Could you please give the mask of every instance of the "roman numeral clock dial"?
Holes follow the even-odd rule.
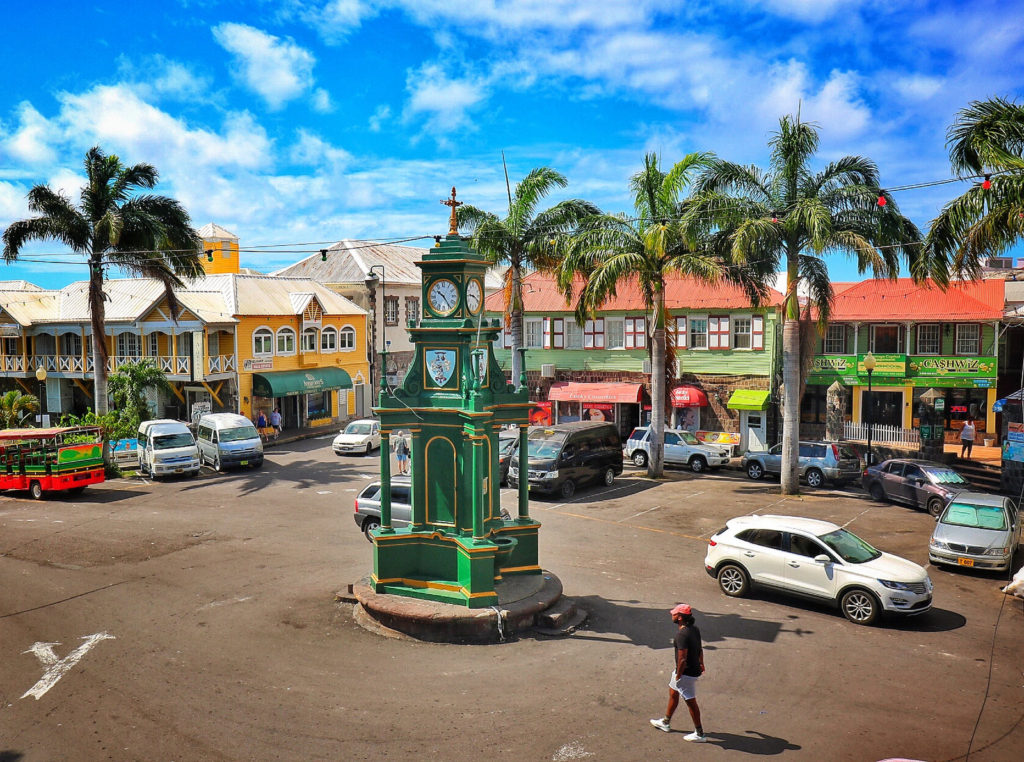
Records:
[[[428,293],[428,300],[431,307],[436,314],[445,315],[452,313],[458,305],[459,299],[459,295],[458,288],[454,281],[447,279],[441,279],[434,282],[430,287]]]

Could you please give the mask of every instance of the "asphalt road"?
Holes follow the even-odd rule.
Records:
[[[272,448],[264,469],[151,484],[140,480],[113,481],[70,502],[0,495],[0,762],[67,760],[295,760],[381,759],[658,760],[683,756],[711,761],[770,756],[804,760],[963,759],[1016,760],[1023,754],[1024,616],[1020,599],[1006,599],[992,575],[929,570],[936,585],[934,610],[923,616],[870,628],[854,626],[832,609],[765,594],[738,600],[724,597],[703,570],[705,539],[731,516],[757,511],[826,518],[848,526],[882,548],[925,564],[932,520],[923,513],[871,502],[855,492],[820,491],[785,500],[774,483],[753,483],[741,475],[672,473],[664,482],[647,481],[631,469],[610,488],[581,491],[569,502],[531,501],[531,511],[542,523],[542,562],[591,615],[588,627],[564,639],[528,636],[495,646],[453,646],[384,639],[353,624],[350,606],[334,603],[333,594],[371,570],[371,549],[350,516],[355,492],[379,470],[375,458],[334,457],[326,438]],[[669,608],[680,600],[694,605],[705,640],[707,672],[699,693],[710,744],[692,747],[681,738],[690,728],[683,708],[670,735],[652,729],[647,719],[663,714],[672,657]],[[514,514],[515,494],[503,496]]]

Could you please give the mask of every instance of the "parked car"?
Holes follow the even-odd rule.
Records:
[[[709,469],[727,465],[729,461],[729,451],[719,447],[702,443],[690,431],[675,429],[665,429],[664,460],[667,465],[687,465],[695,472],[703,472]],[[645,467],[649,460],[651,441],[650,427],[635,427],[624,445],[624,455],[639,467]]]
[[[155,479],[161,476],[187,473],[192,476],[198,476],[200,469],[199,452],[193,434],[185,423],[170,419],[158,419],[141,422],[137,431],[139,469]]]
[[[623,469],[621,441],[614,424],[606,422],[583,421],[549,426],[530,427],[527,440],[526,467],[529,489],[544,493],[556,493],[565,498],[571,497],[579,485],[594,481],[610,486]],[[523,453],[517,449],[511,460],[508,479],[510,486],[518,485]]]
[[[853,533],[830,522],[796,517],[768,515],[749,515],[732,519],[710,539],[705,561],[706,572],[717,580],[721,591],[731,597],[744,596],[754,585],[837,605],[847,619],[858,624],[872,624],[883,612],[913,616],[931,608],[933,584],[925,570],[913,562],[878,550]]]
[[[508,475],[512,457],[518,450],[519,437],[517,433],[511,433],[507,434],[503,432],[499,435],[498,443],[500,478],[500,483],[503,487],[508,481]]]
[[[264,461],[264,454],[262,441],[251,420],[241,415],[230,413],[203,414],[198,421],[196,432],[196,441],[202,463],[211,465],[218,472],[232,466],[249,466],[260,469]]]
[[[926,510],[933,516],[938,516],[952,497],[970,488],[968,480],[952,468],[942,463],[913,459],[890,459],[864,469],[862,476],[862,486],[875,500],[897,502]]]
[[[340,456],[353,453],[361,453],[368,456],[372,450],[380,448],[381,441],[379,421],[372,419],[361,419],[349,423],[333,440],[332,447],[336,455]]]
[[[858,477],[861,473],[859,456],[849,444],[832,442],[799,442],[798,469],[799,477],[812,487],[820,487],[828,480],[838,487]],[[750,478],[756,480],[763,478],[766,474],[780,475],[782,466],[782,445],[778,444],[766,451],[748,451],[742,455],[741,466]]]
[[[380,503],[381,481],[370,482],[360,493],[355,500],[354,521],[368,540],[372,542],[371,532],[379,528],[381,514]],[[411,481],[409,476],[396,476],[391,479],[391,505],[392,527],[406,527],[411,522]]]
[[[929,559],[931,563],[991,570],[1008,570],[1019,543],[1019,521],[1018,512],[1012,501],[1005,497],[975,492],[961,492],[955,496],[939,516],[929,544]]]

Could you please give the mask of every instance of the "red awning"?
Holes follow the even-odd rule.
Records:
[[[708,402],[706,394],[701,390],[693,386],[686,385],[675,387],[672,391],[672,399],[673,407],[700,407],[707,406]]]
[[[548,400],[565,401],[579,401],[629,403],[635,404],[639,402],[643,388],[641,384],[619,383],[597,383],[559,382],[552,385],[548,394]]]

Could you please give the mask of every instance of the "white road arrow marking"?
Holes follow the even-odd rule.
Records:
[[[22,653],[32,653],[38,658],[45,670],[39,681],[23,695],[21,699],[31,696],[38,700],[49,691],[52,687],[100,641],[108,639],[116,639],[111,635],[104,632],[83,637],[84,642],[63,659],[59,659],[52,648],[60,642],[47,643],[43,642],[37,642],[28,650]]]

